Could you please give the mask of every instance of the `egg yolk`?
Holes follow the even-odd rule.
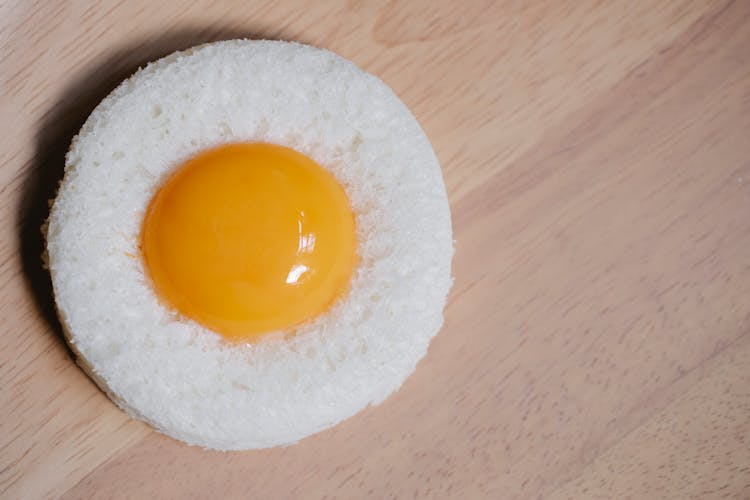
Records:
[[[331,174],[305,155],[285,147],[262,143],[224,145],[201,153],[178,168],[152,199],[143,222],[141,247],[147,270],[158,295],[167,305],[230,340],[253,341],[265,333],[294,327],[324,312],[346,292],[356,260],[356,241],[354,216],[344,190]]]

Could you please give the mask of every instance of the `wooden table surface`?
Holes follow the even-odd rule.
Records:
[[[342,2],[19,1],[0,3],[0,395],[0,496],[7,498],[616,498],[750,498],[750,2],[745,0],[484,1]],[[151,59],[203,42],[236,37],[292,39],[330,48],[381,77],[412,108],[434,144],[446,178],[456,235],[455,278],[443,328],[413,376],[385,403],[292,447],[226,454],[186,446],[129,419],[108,400],[71,360],[53,315],[48,277],[39,265],[41,223],[62,168],[64,151],[89,112],[120,80]]]

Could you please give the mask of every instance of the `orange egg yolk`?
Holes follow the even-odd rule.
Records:
[[[168,306],[230,340],[254,341],[265,333],[289,329],[323,313],[346,292],[356,260],[356,241],[354,216],[343,188],[330,173],[306,156],[286,147],[263,143],[228,144],[201,153],[178,168],[152,199],[143,222],[141,247],[147,270],[158,295]]]

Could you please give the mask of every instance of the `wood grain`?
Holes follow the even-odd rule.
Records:
[[[750,5],[747,1],[517,1],[307,2],[172,1],[88,2],[55,0],[0,3],[0,332],[0,496],[6,498],[750,498]],[[225,454],[187,447],[125,417],[76,367],[62,341],[54,315],[48,278],[38,264],[42,247],[38,229],[60,174],[67,145],[96,103],[139,65],[172,51],[207,41],[239,37],[294,39],[332,49],[383,78],[414,111],[430,137],[443,166],[452,207],[457,250],[454,265],[456,283],[447,308],[446,325],[413,375],[396,395],[339,426],[288,448]]]

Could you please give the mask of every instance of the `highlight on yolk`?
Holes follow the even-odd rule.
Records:
[[[354,217],[344,190],[332,175],[308,157],[289,148],[265,143],[227,144],[199,154],[177,169],[152,199],[143,222],[141,248],[148,272],[159,297],[179,312],[231,340],[255,340],[264,333],[293,327],[326,311],[347,289],[356,260],[356,241]]]

